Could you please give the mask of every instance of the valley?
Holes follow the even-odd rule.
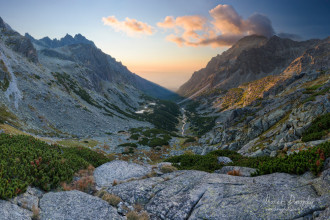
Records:
[[[296,41],[276,36],[269,37],[250,35],[239,40],[226,51],[212,58],[206,67],[194,73],[189,81],[182,85],[176,94],[131,72],[126,66],[101,50],[90,40],[79,34],[73,36],[67,35],[59,40],[46,37],[38,40],[27,34],[21,35],[0,19],[0,218],[13,219],[85,219],[95,219],[300,219],[329,216],[330,158],[330,71],[330,37],[319,40]],[[294,206],[288,202],[277,207],[264,200],[271,195],[274,202],[280,199],[302,201],[310,197],[311,203]]]

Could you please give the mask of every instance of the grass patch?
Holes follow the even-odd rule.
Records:
[[[15,115],[11,112],[10,112],[6,106],[2,105],[0,107],[0,124],[5,124],[3,123],[8,122],[13,125],[17,127],[19,127],[18,122],[17,124],[17,119],[16,115]]]
[[[96,147],[99,143],[98,141],[94,140],[84,140],[68,139],[63,139],[65,140],[57,141],[58,144],[69,147],[82,147],[80,146],[92,148]]]
[[[318,96],[327,94],[329,91],[329,87],[326,88],[318,92],[315,92],[315,90],[307,90],[306,89],[305,94],[308,93],[306,94],[311,94],[311,96],[305,99],[302,103],[305,103],[311,101],[315,101],[316,97]]]

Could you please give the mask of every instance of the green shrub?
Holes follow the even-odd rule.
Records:
[[[69,148],[53,145],[51,146],[46,143],[29,136],[19,135],[15,136],[4,134],[0,134],[0,199],[5,199],[13,197],[25,191],[27,186],[30,185],[40,188],[47,191],[58,187],[61,182],[66,182],[71,181],[74,173],[81,169],[87,168],[89,164],[91,164],[96,167],[110,160],[103,155],[86,148]]]
[[[137,148],[137,144],[133,143],[124,143],[117,146],[127,147],[130,147]]]
[[[145,120],[155,125],[156,128],[169,131],[177,131],[176,126],[179,122],[177,118],[179,116],[180,112],[179,107],[176,103],[169,101],[161,100],[157,100],[157,105],[153,108],[153,112],[151,113],[145,114],[142,116],[146,119]]]
[[[306,142],[320,139],[328,133],[330,129],[330,113],[328,113],[321,116],[320,116],[313,121],[311,126],[303,133],[302,137],[302,141]]]
[[[214,155],[204,155],[206,156],[199,155],[186,154],[178,156],[174,156],[166,160],[166,162],[171,162],[176,167],[181,170],[199,170],[209,172],[213,172],[218,169],[219,169],[223,166],[222,165],[218,163],[217,157]]]
[[[306,88],[308,89],[302,93],[307,94],[311,94],[311,96],[305,99],[303,102],[304,103],[311,101],[315,101],[316,97],[321,95],[325,95],[325,94],[329,93],[329,89],[330,87],[327,87],[323,89],[322,90],[317,92],[316,89],[320,87],[311,87],[309,87],[313,89],[310,89]]]
[[[147,146],[149,142],[149,139],[147,138],[141,138],[143,139],[139,141],[138,144],[142,145]]]
[[[316,175],[321,171],[324,162],[326,158],[330,157],[330,141],[315,147],[304,150],[282,158],[260,157],[246,157],[241,155],[236,152],[228,150],[219,150],[211,152],[205,155],[195,155],[185,154],[183,155],[170,157],[165,161],[173,163],[174,166],[181,170],[199,170],[208,172],[212,172],[223,167],[223,164],[218,164],[217,157],[222,156],[229,157],[233,162],[225,165],[236,166],[249,167],[257,169],[256,173],[253,174],[254,176],[268,174],[278,172],[282,172],[294,174],[302,174],[307,171],[311,171]]]
[[[148,146],[153,147],[167,145],[169,144],[167,139],[165,138],[154,138],[150,140],[148,144]]]
[[[313,94],[315,91],[316,90],[321,87],[323,86],[321,85],[316,85],[306,88],[306,91],[302,92],[305,94]]]
[[[297,153],[292,154],[283,158],[275,158],[272,160],[266,162],[259,165],[256,173],[253,174],[254,176],[268,174],[276,172],[282,172],[294,174],[302,174],[307,171],[311,171],[316,175],[320,172],[323,166],[324,160],[330,156],[330,142],[326,142],[328,143],[321,144],[316,147],[310,148],[308,150],[304,150]]]
[[[184,144],[194,142],[197,140],[193,137],[191,137],[187,138],[184,142]]]
[[[197,102],[192,102],[186,106],[186,113],[188,120],[191,124],[189,125],[192,127],[192,131],[199,137],[211,130],[215,125],[215,122],[217,117],[205,117],[199,116],[199,114],[197,112],[197,107],[201,104]]]
[[[138,140],[140,135],[138,134],[132,134],[130,137],[130,139],[134,140]]]

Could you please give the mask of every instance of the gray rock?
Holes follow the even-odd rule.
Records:
[[[229,150],[231,150],[235,151],[239,149],[239,144],[236,142],[232,143],[229,145]]]
[[[330,207],[326,208],[323,212],[317,213],[320,215],[316,216],[318,217],[314,219],[319,220],[329,220],[330,212]]]
[[[311,183],[312,183],[314,188],[318,193],[320,195],[330,195],[330,169],[326,169],[328,170],[323,171],[321,175],[317,178],[312,181]]]
[[[32,211],[32,208],[35,207],[37,208],[38,206],[39,201],[38,197],[34,196],[35,195],[31,195],[28,193],[24,193],[12,199],[11,202],[15,204],[20,206],[21,207],[29,210]]]
[[[33,188],[29,186],[26,191],[26,192],[10,200],[13,203],[31,211],[32,211],[33,206],[37,208],[39,204],[39,198],[41,198],[42,197],[44,193],[42,190],[35,188]]]
[[[280,173],[255,177],[240,177],[221,174],[211,174],[199,171],[178,171],[170,174],[159,177],[132,181],[115,186],[108,189],[110,193],[117,195],[123,199],[123,201],[132,205],[136,203],[143,204],[145,209],[151,215],[151,219],[292,219],[306,216],[316,211],[325,209],[329,204],[329,199],[325,195],[320,197],[310,184],[306,184],[306,178]]]
[[[226,157],[219,157],[217,158],[218,160],[219,165],[220,163],[227,164],[233,162],[230,158]]]
[[[216,170],[215,173],[223,174],[227,174],[229,171],[238,170],[239,170],[241,175],[240,176],[246,177],[250,177],[252,173],[256,172],[256,169],[247,167],[230,166],[225,166],[220,169],[221,170]]]
[[[277,151],[273,151],[270,153],[270,157],[275,157],[277,155]]]
[[[330,169],[330,157],[329,157],[324,161],[324,165],[323,169],[325,170]]]
[[[32,212],[29,211],[18,206],[7,201],[1,200],[0,201],[0,219],[7,220],[30,220],[32,215]]]
[[[111,206],[105,201],[97,197],[95,197],[79,191],[67,191],[65,192],[51,192],[44,195],[40,201],[41,215],[41,219],[64,219],[68,220],[81,219],[91,219],[95,220],[98,219],[102,220],[115,219],[123,219],[112,206]]]
[[[96,168],[94,172],[94,176],[97,187],[101,188],[104,187],[108,187],[112,185],[115,180],[118,181],[126,180],[132,178],[138,178],[144,176],[152,171],[150,166],[144,166],[137,164],[133,163],[129,163],[125,161],[116,160],[102,165],[101,166]]]
[[[162,162],[157,164],[157,168],[160,169],[164,166],[170,166],[173,164],[170,162]]]
[[[37,197],[40,198],[45,194],[45,192],[37,188],[31,187],[30,186],[28,187],[26,192],[29,193],[29,194]]]
[[[251,154],[253,155],[250,156],[254,157],[265,156],[265,152],[260,149],[255,152]]]

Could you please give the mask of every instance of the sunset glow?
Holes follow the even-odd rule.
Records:
[[[68,33],[72,35],[80,33],[94,42],[101,49],[128,67],[131,71],[172,90],[176,90],[179,86],[189,79],[193,72],[203,68],[211,58],[221,53],[242,37],[247,35],[254,34],[269,36],[276,34],[282,37],[287,37],[298,40],[327,37],[326,30],[330,29],[328,21],[329,15],[323,12],[327,7],[318,7],[314,4],[307,4],[307,1],[273,1],[267,0],[262,2],[255,0],[244,1],[234,0],[193,0],[188,2],[183,0],[156,1],[148,0],[134,1],[126,0],[122,1],[106,0],[101,0],[91,3],[86,0],[60,0],[55,3],[41,0],[28,1],[18,0],[7,1],[1,0],[0,14],[16,30],[23,35],[26,31],[37,39],[47,36],[51,38],[62,38]],[[298,4],[300,10],[291,10]]]

